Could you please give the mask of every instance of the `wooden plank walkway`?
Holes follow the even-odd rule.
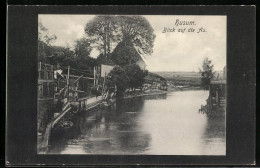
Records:
[[[45,135],[44,133],[43,141],[40,143],[39,154],[46,154],[47,150],[48,150],[49,138],[51,133],[52,123],[49,123],[46,128]]]
[[[52,121],[47,125],[46,130],[44,135],[43,140],[40,144],[40,150],[39,154],[43,154],[47,153],[48,150],[49,140],[51,133],[52,128],[54,128],[54,127],[65,115],[71,111],[72,107],[66,105],[64,106],[68,106],[64,109],[64,111],[59,114],[59,115],[52,119]],[[84,109],[82,110],[89,110],[96,107],[97,106],[101,104],[103,100],[101,95],[97,97],[89,98],[90,99],[83,98],[80,100],[78,101],[85,101],[85,105],[86,105]]]

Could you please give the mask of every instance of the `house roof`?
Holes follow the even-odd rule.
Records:
[[[122,50],[123,48],[129,50],[129,51],[136,61],[136,62],[140,60],[142,60],[145,64],[145,62],[143,58],[138,52],[132,42],[128,40],[124,40],[124,41],[119,42],[113,51],[112,54],[116,54]]]
[[[111,58],[111,54],[107,54],[107,55],[106,59],[105,56],[102,52],[97,58],[98,63],[101,64],[110,65],[114,66],[115,65],[112,59]]]
[[[99,64],[114,65],[115,65],[115,62],[113,60],[113,55],[119,55],[123,52],[121,51],[126,51],[127,54],[128,52],[132,56],[135,63],[139,61],[145,62],[143,63],[146,64],[146,62],[144,58],[140,55],[131,41],[120,41],[115,48],[112,53],[107,54],[106,58],[105,56],[102,52],[97,58],[97,60]]]

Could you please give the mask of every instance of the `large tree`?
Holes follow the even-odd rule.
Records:
[[[96,65],[96,59],[95,59],[91,57],[90,58],[90,54],[92,50],[91,45],[89,39],[87,39],[83,37],[83,38],[76,40],[76,43],[74,51],[75,55],[75,58],[78,63],[79,65],[80,63],[83,67],[86,66],[91,67],[95,65]]]
[[[88,39],[84,38],[81,38],[75,41],[75,50],[74,48],[75,55],[76,57],[81,59],[83,60],[88,58],[89,56],[90,58],[91,48],[90,43]]]
[[[214,65],[213,66],[212,61],[207,58],[205,58],[202,65],[202,69],[200,69],[201,77],[201,84],[204,89],[207,90],[209,89],[209,86],[211,81],[214,77],[215,76]]]
[[[95,44],[94,48],[95,47],[102,53],[106,56],[107,54],[111,52],[111,47],[112,43],[120,41],[119,40],[119,36],[117,28],[118,25],[115,23],[117,22],[114,16],[107,16],[103,15],[101,16],[97,16],[87,23],[85,27],[85,32],[87,36],[93,44]]]
[[[117,22],[120,26],[120,30],[122,37],[122,41],[126,41],[129,40],[139,49],[138,51],[139,53],[148,54],[152,54],[153,50],[153,45],[155,37],[154,30],[151,26],[149,22],[145,17],[141,16],[118,16],[117,18],[118,22]]]
[[[153,50],[153,45],[155,37],[154,31],[147,19],[142,16],[95,16],[91,21],[86,24],[85,28],[85,32],[88,37],[92,40],[91,42],[97,45],[97,49],[102,52],[105,56],[111,52],[111,48],[113,44],[117,44],[120,41],[126,41],[130,40],[138,49],[138,53],[148,54],[152,54]]]

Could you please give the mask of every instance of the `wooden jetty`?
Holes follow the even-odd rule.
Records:
[[[39,154],[43,154],[47,152],[49,143],[49,141],[52,129],[60,126],[62,127],[65,122],[66,124],[66,121],[70,120],[72,115],[74,115],[78,113],[87,111],[92,109],[103,104],[103,101],[102,96],[98,96],[100,97],[94,97],[89,99],[85,98],[83,98],[76,102],[75,101],[67,102],[63,105],[63,109],[61,113],[60,113],[52,119],[50,123],[47,125],[46,129],[42,142],[39,142]]]
[[[211,81],[209,88],[209,95],[207,100],[205,101],[207,102],[205,106],[201,105],[201,107],[199,110],[199,112],[204,114],[204,113],[208,115],[208,117],[212,117],[221,116],[225,115],[226,107],[226,80],[220,80],[218,81]]]
[[[105,77],[102,85],[102,91],[100,96],[96,95],[92,95],[91,97],[87,94],[89,86],[85,86],[91,82],[88,81],[84,83],[83,80],[94,80],[91,84],[92,87],[98,89],[97,68],[94,68],[94,72],[93,77],[88,77],[81,75],[79,76],[71,74],[69,65],[67,69],[67,74],[63,74],[66,80],[56,78],[54,80],[55,68],[51,65],[44,64],[44,68],[42,68],[42,64],[40,62],[38,72],[39,70],[38,86],[38,121],[39,119],[39,115],[42,121],[38,122],[40,126],[38,126],[38,153],[41,154],[47,153],[50,138],[53,129],[60,128],[70,127],[72,123],[71,120],[77,114],[91,110],[99,106],[108,106],[115,101],[109,101],[106,99],[114,99],[112,95],[116,95],[110,91],[105,92]],[[39,103],[39,102],[43,100],[50,103],[44,106],[39,106],[43,103]],[[42,97],[46,91],[49,97]],[[40,116],[45,116],[47,110],[49,115],[44,118]],[[43,85],[48,86],[47,90]],[[41,125],[41,133],[39,131]],[[110,88],[106,90],[112,90]],[[46,68],[49,66],[50,68]]]

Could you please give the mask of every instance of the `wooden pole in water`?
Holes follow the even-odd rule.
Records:
[[[51,65],[51,75],[52,73],[51,77],[52,81],[54,77],[54,72],[53,68],[54,70],[53,65]]]
[[[48,74],[47,70],[46,72],[47,68],[46,63],[44,63],[45,68],[44,75],[44,79],[48,79],[47,74],[48,76],[47,72]]]
[[[41,61],[39,65],[39,70],[41,70]]]
[[[68,86],[67,90],[68,88],[68,94],[67,92],[68,96],[69,99],[69,80],[70,70],[70,66],[68,66],[68,70],[67,81],[67,88]]]
[[[68,66],[68,70],[67,81],[67,85],[69,85],[69,80],[70,70],[70,66]]]
[[[56,73],[57,81],[57,90],[59,87],[60,79],[58,77]],[[57,70],[61,69],[60,68],[60,64],[58,62],[57,64]]]
[[[41,79],[41,61],[39,64],[39,73],[38,71],[39,75],[38,79]]]
[[[102,93],[103,95],[105,85],[106,73],[105,74],[103,82]]]
[[[94,65],[94,87],[96,83],[96,70]]]
[[[97,65],[96,68],[96,77],[97,75],[96,83],[97,87],[98,86],[98,82],[99,78],[98,75],[99,69],[98,71],[99,67]]]

